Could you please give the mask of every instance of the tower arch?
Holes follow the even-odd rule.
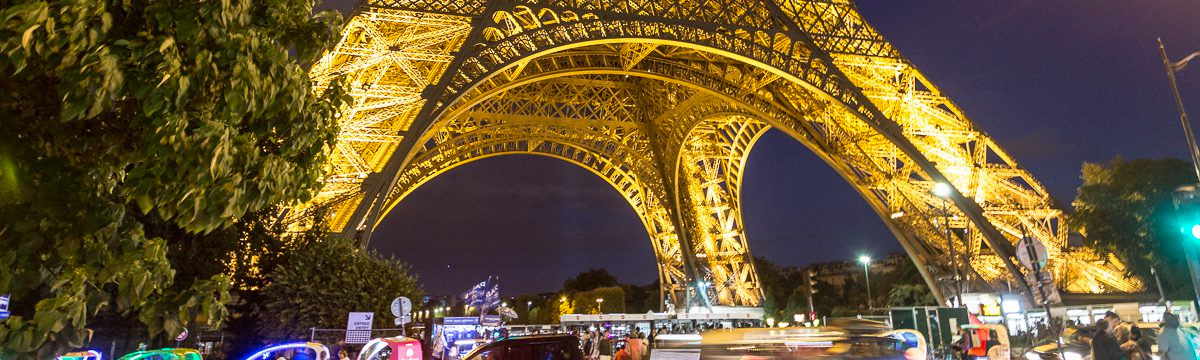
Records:
[[[672,227],[674,247],[679,249],[681,278],[663,286],[676,302],[691,287],[703,302],[718,305],[758,306],[762,296],[740,225],[740,165],[758,135],[769,127],[778,128],[814,151],[860,192],[892,230],[934,288],[946,293],[947,264],[968,268],[966,283],[973,288],[995,287],[1009,281],[1024,285],[1024,274],[1012,265],[1012,243],[1024,236],[1036,237],[1052,249],[1050,268],[1063,289],[1082,292],[1133,291],[1143,286],[1137,279],[1124,279],[1109,257],[1088,249],[1067,247],[1062,211],[1054,207],[1048,192],[866,23],[851,3],[839,1],[633,1],[533,0],[515,4],[493,1],[368,1],[347,24],[341,43],[312,68],[317,89],[332,81],[345,81],[355,100],[342,116],[343,130],[332,159],[326,187],[314,201],[296,206],[290,214],[295,220],[322,208],[343,232],[367,240],[372,228],[407,191],[438,174],[439,169],[495,153],[534,152],[601,169],[597,174],[635,180],[637,186],[610,179],[615,187],[640,188],[630,199],[656,198]],[[954,185],[949,204],[928,192],[938,182]],[[942,207],[950,208],[949,223],[937,224]],[[726,112],[714,117],[689,116],[714,109]],[[950,257],[952,245],[965,256]]]

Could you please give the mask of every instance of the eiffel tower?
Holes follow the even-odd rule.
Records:
[[[765,130],[778,129],[816,153],[874,208],[912,259],[938,299],[944,301],[958,282],[976,291],[1023,283],[1024,271],[1013,265],[1013,243],[1026,236],[1040,240],[1049,250],[1048,270],[1062,290],[1084,293],[1127,292],[1143,289],[1142,281],[1123,277],[1122,265],[1108,254],[1068,245],[1063,211],[1054,205],[1045,187],[1013,159],[864,19],[850,0],[372,0],[358,4],[338,43],[310,71],[318,92],[336,80],[349,87],[353,100],[338,119],[341,129],[322,192],[312,201],[292,207],[285,217],[301,229],[315,216],[326,216],[335,230],[368,242],[373,227],[414,189],[452,168],[488,157],[515,154],[548,156],[575,164],[606,180],[627,200],[645,226],[656,255],[663,299],[678,306],[693,301],[712,306],[761,306],[763,291],[747,245],[740,204],[742,176],[748,154]],[[949,194],[943,197],[930,193],[936,184],[949,184]]]

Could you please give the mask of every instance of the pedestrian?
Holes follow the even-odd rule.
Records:
[[[1122,343],[1121,348],[1125,353],[1128,359],[1133,360],[1151,360],[1150,353],[1150,348],[1151,344],[1147,338],[1141,334],[1141,329],[1136,326],[1130,326],[1130,337],[1129,341]]]
[[[633,360],[640,360],[642,355],[644,352],[643,350],[644,344],[641,338],[641,334],[635,331],[626,341],[626,347],[629,353]]]
[[[1195,353],[1190,342],[1179,328],[1180,323],[1177,315],[1172,313],[1165,313],[1163,319],[1162,327],[1158,335],[1157,339],[1159,347],[1158,354],[1161,360],[1176,360],[1195,359]]]
[[[613,349],[612,344],[607,331],[599,332],[599,338],[598,342],[599,354],[598,359],[603,360],[610,360],[613,355]]]
[[[1108,331],[1109,327],[1107,321],[1103,318],[1097,320],[1096,324],[1092,327],[1095,334],[1091,342],[1092,352],[1092,359],[1097,360],[1124,360],[1125,355],[1115,337]]]
[[[634,360],[631,355],[627,350],[625,346],[620,346],[613,359],[614,360]]]
[[[346,360],[350,359],[345,349],[341,349],[338,353],[338,358],[341,360]]]
[[[1130,340],[1130,331],[1131,324],[1125,322],[1114,312],[1110,310],[1105,313],[1104,318],[1108,324],[1108,330],[1117,340],[1119,344],[1124,344]]]
[[[589,359],[596,359],[594,353],[596,345],[596,336],[591,332],[585,332],[583,335],[584,340],[583,343],[583,354]]]

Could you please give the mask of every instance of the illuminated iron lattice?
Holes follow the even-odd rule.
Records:
[[[1138,291],[1143,283],[1122,276],[1122,265],[1110,256],[1067,245],[1062,211],[1054,207],[1045,188],[1001,149],[860,16],[854,4],[843,0],[712,1],[690,0],[377,0],[361,4],[346,25],[341,41],[311,69],[318,88],[340,78],[350,87],[354,100],[340,120],[341,129],[324,188],[315,200],[292,208],[288,220],[301,229],[314,214],[323,214],[336,229],[365,240],[384,214],[420,185],[451,168],[492,156],[524,153],[558,158],[589,170],[609,182],[635,209],[653,241],[664,298],[681,305],[689,294],[709,305],[757,306],[764,297],[747,246],[740,209],[742,171],[753,144],[766,129],[777,128],[809,147],[856,188],[903,245],[939,298],[951,290],[952,263],[964,264],[971,289],[1000,288],[1012,278],[1011,245],[1024,234],[1042,240],[1051,250],[1049,269],[1064,290],[1088,293]],[[943,199],[930,195],[932,184],[945,181],[954,185],[950,224],[959,259],[951,259],[941,225]]]

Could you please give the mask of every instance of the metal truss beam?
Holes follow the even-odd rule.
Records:
[[[302,227],[304,217],[322,213],[345,233],[369,240],[370,230],[407,192],[452,167],[493,155],[531,153],[559,158],[591,170],[614,186],[640,214],[659,258],[664,298],[677,305],[686,303],[687,286],[707,282],[715,286],[697,293],[706,304],[756,306],[763,298],[740,220],[741,169],[756,137],[775,127],[806,145],[846,179],[886,223],[939,295],[952,266],[968,266],[971,287],[995,287],[1014,280],[1023,285],[1023,274],[1012,265],[1011,244],[1023,235],[1037,238],[1051,248],[1051,270],[1064,290],[1083,292],[1139,291],[1141,281],[1121,278],[1121,264],[1105,254],[1067,246],[1063,215],[1040,184],[862,19],[852,2],[841,0],[614,0],[526,0],[510,3],[486,0],[372,0],[364,2],[348,23],[340,43],[312,68],[318,90],[331,81],[345,81],[355,100],[340,120],[343,130],[333,154],[325,188],[314,201],[294,207],[287,218]],[[943,201],[928,192],[937,181],[953,184],[951,222],[938,224]],[[949,245],[961,250],[962,258],[950,258]],[[947,226],[956,231],[948,241],[943,234]]]

